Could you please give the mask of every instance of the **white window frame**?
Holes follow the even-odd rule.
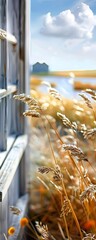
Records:
[[[11,205],[22,206],[22,217],[25,210],[27,200],[26,191],[26,152],[25,150],[27,145],[26,124],[25,120],[22,114],[24,110],[25,106],[20,102],[13,99],[13,95],[17,93],[28,93],[29,83],[29,56],[28,52],[29,44],[28,32],[30,19],[30,0],[1,0],[0,5],[1,20],[0,25],[0,42],[1,46],[0,67],[0,240],[4,239],[3,233],[7,234],[7,230],[10,224],[16,222],[15,219],[9,211],[9,206]],[[18,5],[17,8],[19,12],[19,19],[17,19],[19,23],[18,28],[14,29],[13,27],[14,32],[10,32],[8,28],[8,7],[10,2]],[[15,70],[15,74],[10,73],[8,66],[9,57],[10,49],[13,49],[13,59],[14,63],[16,62],[16,70],[15,67],[15,63],[13,67]],[[16,233],[16,236],[14,236],[14,240],[18,238]],[[19,227],[18,229],[18,235],[19,233]],[[12,72],[12,66],[11,70]]]

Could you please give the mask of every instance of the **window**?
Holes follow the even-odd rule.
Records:
[[[26,181],[25,172],[25,167],[26,161],[25,154],[25,150],[27,143],[27,137],[25,134],[25,128],[26,124],[24,118],[22,114],[24,110],[24,105],[17,101],[13,99],[13,95],[16,94],[26,92],[28,91],[28,74],[29,70],[28,63],[28,38],[29,16],[29,12],[30,0],[1,0],[0,3],[0,240],[3,240],[3,233],[6,232],[8,227],[12,221],[12,215],[9,211],[9,205],[16,205],[18,201],[21,202],[19,198],[23,197],[23,203],[25,198],[24,196],[25,190],[25,185],[24,181]],[[26,28],[27,30],[27,36],[26,33]]]

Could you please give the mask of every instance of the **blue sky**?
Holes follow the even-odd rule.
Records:
[[[31,0],[30,15],[30,24],[31,28],[30,35],[30,63],[33,64],[38,61],[42,63],[42,62],[46,62],[49,66],[52,71],[56,70],[60,70],[85,69],[96,69],[96,9],[96,0],[82,0],[84,1],[76,0]]]

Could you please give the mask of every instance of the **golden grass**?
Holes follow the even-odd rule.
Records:
[[[29,185],[30,203],[30,229],[31,239],[41,240],[66,240],[64,239],[73,240],[96,240],[96,113],[96,105],[93,103],[96,102],[96,94],[93,90],[88,90],[83,94],[81,96],[83,100],[74,102],[61,97],[56,89],[52,89],[49,85],[49,93],[43,95],[35,90],[31,90],[32,96],[27,96],[24,94],[14,96],[14,98],[20,100],[28,105],[28,110],[24,111],[24,116],[31,116],[32,122],[32,129],[30,129],[30,133],[31,137],[30,142],[30,146],[32,149],[32,169],[34,169],[33,162],[38,163],[37,181],[30,181]],[[34,234],[32,233],[33,229],[33,221],[35,226],[34,230]],[[92,128],[91,123],[95,128]],[[32,177],[32,172],[29,173]],[[53,112],[55,106],[55,113]]]
[[[35,86],[39,86],[40,85],[42,81],[39,77],[33,76],[30,78],[30,87],[33,86],[31,87]]]
[[[92,127],[94,127],[94,116],[92,115],[92,111],[91,109],[89,110],[85,103],[81,100],[74,100],[68,99],[63,97],[62,100],[62,105],[61,102],[53,98],[48,94],[41,93],[40,91],[32,90],[31,88],[30,95],[38,99],[42,105],[46,101],[48,105],[47,109],[45,110],[45,114],[48,114],[52,116],[56,119],[57,119],[57,113],[58,111],[65,114],[71,121],[80,121],[82,123],[88,124]],[[83,108],[83,111],[79,111],[78,108],[76,110],[76,105],[77,105],[81,108]],[[32,123],[36,124],[37,120],[32,119]]]
[[[39,79],[39,76],[54,76],[59,77],[57,76],[61,77],[59,76],[64,77],[74,77],[72,76],[77,77],[83,77],[87,78],[85,77],[92,78],[90,77],[95,78],[96,78],[96,70],[66,70],[62,71],[50,71],[47,75],[46,73],[36,74],[35,75],[33,74],[32,73],[33,77],[38,77]]]
[[[78,100],[74,100],[63,97],[62,98],[62,104],[61,106],[61,102],[53,98],[47,93],[47,89],[46,88],[46,93],[42,93],[39,89],[38,91],[38,85],[39,87],[42,83],[42,79],[40,78],[39,80],[38,76],[32,76],[30,79],[30,95],[40,100],[40,104],[41,102],[42,104],[46,101],[48,103],[48,107],[45,112],[46,114],[50,114],[52,116],[56,119],[57,119],[57,112],[60,111],[60,112],[65,114],[71,121],[80,121],[81,123],[85,122],[85,124],[89,124],[90,126],[94,127],[93,117],[91,113],[92,111],[88,109],[88,107],[82,101]],[[79,89],[85,90],[87,88],[91,88],[91,90],[93,85],[93,90],[96,85],[89,84],[85,84],[80,82],[74,82],[74,88]],[[79,107],[83,107],[83,111],[78,111],[78,108],[76,111],[75,105],[78,105]],[[53,87],[57,87],[54,85],[56,84],[52,82],[51,85]],[[36,119],[34,122],[33,120],[31,121],[36,123]],[[68,73],[70,73],[69,70]],[[96,103],[93,104],[96,105]],[[71,74],[72,76],[72,71]]]
[[[91,77],[89,78],[93,77],[91,78],[96,78],[96,70],[79,70],[81,71],[77,70],[71,70],[65,71],[67,70],[63,71],[58,71],[50,72],[49,74],[53,76],[70,77],[68,76],[71,76],[73,73],[75,77]]]
[[[30,79],[30,88],[35,89],[36,89],[36,87],[40,86],[42,83],[42,79],[37,76],[31,76]],[[55,82],[51,82],[51,87],[56,87],[56,83]]]
[[[89,89],[96,90],[96,84],[87,83],[83,83],[80,81],[74,81],[73,86],[75,90],[82,90]]]

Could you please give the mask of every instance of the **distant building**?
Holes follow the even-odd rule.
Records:
[[[36,73],[48,73],[49,71],[49,66],[45,63],[40,63],[38,62],[34,64],[33,67],[33,71],[31,72]]]

